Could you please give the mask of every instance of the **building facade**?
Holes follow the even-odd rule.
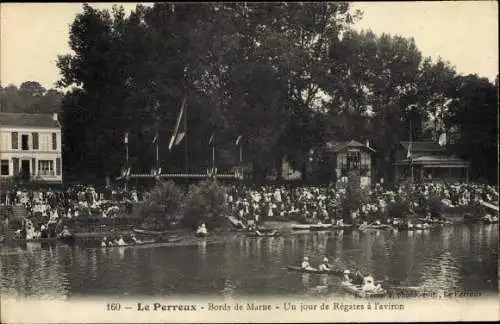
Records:
[[[363,188],[371,186],[372,180],[372,154],[376,151],[370,147],[368,142],[364,144],[354,140],[341,142],[331,141],[326,144],[326,151],[330,156],[329,160],[333,162],[332,164],[335,174],[336,182],[341,185],[347,183],[349,174],[353,172],[359,175],[360,183],[360,187]]]
[[[394,165],[395,177],[395,181],[400,181],[413,180],[422,182],[457,181],[468,182],[468,171],[469,163],[455,156],[448,156],[442,146],[435,142],[415,142],[401,141],[396,154],[396,161]]]
[[[33,181],[62,183],[62,155],[61,128],[57,114],[35,114],[13,113],[0,113],[0,179],[13,178],[26,182]]]

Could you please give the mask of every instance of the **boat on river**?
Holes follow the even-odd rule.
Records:
[[[362,231],[367,230],[387,230],[393,228],[393,226],[388,224],[362,224],[357,228]]]
[[[145,246],[150,245],[166,243],[174,243],[179,242],[184,239],[183,238],[177,237],[171,237],[173,238],[163,239],[159,239],[143,241],[139,243],[131,243],[123,245],[121,245],[101,246],[102,249],[118,248],[127,247]]]
[[[167,233],[169,231],[158,231],[152,230],[138,229],[134,228],[133,231],[135,233],[145,235],[162,235]]]
[[[4,238],[0,243],[17,243],[21,244],[28,243],[40,243],[61,242],[71,244],[75,242],[75,238],[73,234],[68,236],[64,236],[48,237],[43,238],[39,237],[35,238],[25,238],[27,239],[12,237],[14,238]]]
[[[290,271],[305,273],[320,274],[326,274],[340,276],[344,273],[343,272],[342,270],[334,269],[323,271],[314,268],[310,269],[305,269],[299,266],[288,265],[287,268]]]
[[[352,294],[358,297],[364,298],[369,297],[382,297],[386,295],[387,295],[387,291],[385,289],[381,288],[369,291],[366,291],[362,289],[361,285],[356,285],[349,282],[343,281],[342,281],[341,285],[343,289],[347,292]]]
[[[260,232],[260,229],[259,232],[250,232],[245,234],[249,237],[275,237],[280,235],[280,234],[277,230],[273,230],[269,232]]]

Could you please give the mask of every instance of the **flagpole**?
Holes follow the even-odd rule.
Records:
[[[129,157],[128,140],[128,133],[126,133],[125,141],[126,159],[126,163],[125,167],[128,173],[129,161]],[[125,192],[127,192],[128,182],[128,175],[126,175],[125,182]]]
[[[413,162],[412,151],[411,153],[412,147],[411,148],[412,142],[412,121],[411,117],[409,122],[410,134],[409,135],[410,139],[410,159],[411,177],[411,181],[413,184],[414,180],[414,173]]]
[[[187,122],[187,105],[185,105],[184,117],[184,134],[185,132],[184,138],[184,142],[185,160],[185,172],[187,175],[188,171],[188,147],[187,140],[188,135]]]
[[[158,173],[159,167],[159,146],[158,129],[158,123],[157,121],[156,128],[156,132],[155,136],[156,140],[156,169]]]

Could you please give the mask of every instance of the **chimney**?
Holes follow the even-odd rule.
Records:
[[[58,121],[58,114],[57,113],[53,113],[53,119],[54,121]]]

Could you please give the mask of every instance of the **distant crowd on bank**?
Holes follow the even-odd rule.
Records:
[[[482,201],[498,204],[498,189],[485,184],[445,183],[402,184],[397,186],[386,186],[381,179],[372,189],[363,191],[363,199],[359,202],[349,202],[347,189],[333,186],[304,186],[292,187],[268,185],[230,185],[225,187],[225,200],[230,214],[247,223],[259,223],[264,220],[296,221],[309,224],[326,223],[359,223],[366,220],[375,221],[385,221],[389,215],[388,211],[396,205],[407,205],[409,213],[418,212],[428,214],[432,212],[429,208],[429,200],[438,199],[443,206],[455,207],[475,205]],[[126,190],[122,188],[107,188],[96,190],[93,186],[77,185],[61,190],[27,190],[19,187],[9,191],[0,193],[0,205],[26,207],[28,218],[43,218],[43,223],[37,222],[36,227],[44,226],[51,229],[63,219],[79,218],[84,213],[103,218],[112,218],[124,213],[131,213],[134,204],[144,199],[144,193],[133,188]],[[346,204],[349,210],[346,214]],[[440,215],[430,215],[435,218]]]
[[[308,186],[289,188],[282,186],[233,186],[229,188],[225,197],[232,214],[243,220],[258,223],[263,219],[270,220],[294,220],[306,223],[316,223],[361,222],[362,220],[385,221],[388,216],[389,209],[397,204],[408,206],[408,213],[424,213],[428,217],[438,217],[431,208],[430,199],[437,199],[442,206],[455,207],[461,207],[475,205],[482,201],[498,204],[498,189],[488,185],[460,183],[438,183],[404,184],[393,187],[385,187],[382,179],[371,189],[364,192],[364,198],[357,208],[347,200],[347,189],[330,186]],[[345,212],[345,204],[350,204],[349,211]]]

